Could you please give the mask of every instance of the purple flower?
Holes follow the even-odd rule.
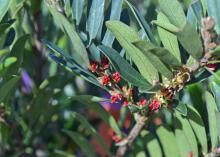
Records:
[[[32,92],[33,84],[32,80],[26,70],[22,70],[21,75],[23,85],[22,86],[22,91],[27,94],[31,93]]]

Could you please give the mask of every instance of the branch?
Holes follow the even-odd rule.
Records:
[[[128,148],[130,148],[132,144],[136,138],[137,137],[144,126],[145,125],[146,117],[142,116],[139,115],[138,120],[137,118],[137,122],[130,132],[127,138],[127,143],[124,145],[119,147],[118,149],[115,157],[123,157],[125,154]]]
[[[208,61],[211,59],[212,55],[208,52],[216,46],[217,45],[213,42],[212,41],[212,36],[210,30],[212,30],[213,29],[215,24],[214,19],[210,18],[204,18],[202,21],[202,23],[203,27],[201,31],[201,35],[203,42],[203,51],[204,57],[199,61],[189,68],[190,70],[190,75],[197,71],[201,68],[207,65]],[[134,141],[141,131],[145,124],[147,117],[141,116],[139,116],[139,117],[136,124],[135,125],[132,129],[127,138],[127,144],[124,145],[119,147],[116,153],[116,156],[114,157],[123,157],[128,149],[129,149]],[[204,157],[216,157],[216,154],[220,155],[219,154],[220,152],[220,148],[218,148],[211,153]],[[214,154],[215,156],[213,156]]]

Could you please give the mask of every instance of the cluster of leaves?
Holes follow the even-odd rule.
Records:
[[[0,155],[19,156],[38,155],[42,153],[46,156],[78,156],[76,144],[86,156],[98,156],[90,144],[90,137],[94,138],[100,145],[105,155],[110,156],[115,152],[117,147],[112,143],[110,147],[97,131],[91,120],[84,116],[85,109],[93,110],[103,122],[107,124],[120,137],[127,137],[123,130],[126,117],[129,113],[127,108],[121,108],[118,122],[100,103],[107,99],[89,95],[79,95],[85,86],[79,85],[78,76],[96,86],[89,88],[98,94],[97,87],[103,92],[109,92],[109,88],[101,84],[95,74],[87,69],[91,61],[101,62],[101,58],[105,56],[110,62],[110,73],[117,71],[121,74],[123,81],[119,84],[136,90],[135,103],[143,97],[150,100],[161,87],[171,83],[174,76],[179,69],[184,66],[189,67],[199,62],[205,56],[204,44],[200,34],[203,28],[201,22],[204,17],[209,16],[215,19],[215,38],[211,42],[219,43],[220,26],[219,13],[220,2],[216,0],[197,0],[190,3],[186,0],[187,11],[184,11],[180,3],[176,0],[159,0],[159,11],[151,14],[158,17],[149,24],[141,12],[127,0],[94,0],[90,1],[80,0],[48,0],[37,2],[33,0],[6,1],[0,0],[0,78],[0,101],[1,105],[0,122]],[[220,94],[220,76],[219,71],[214,72],[205,66],[191,76],[185,88],[175,95],[177,104],[174,109],[167,109],[168,103],[149,118],[144,128],[133,144],[132,151],[127,152],[127,156],[151,156],[156,157],[167,156],[171,157],[202,156],[219,147],[220,143],[220,102],[217,98]],[[219,55],[219,46],[210,51],[215,56],[210,63],[218,63]],[[132,112],[139,112],[148,107],[139,107],[130,103],[129,108]],[[32,75],[33,81],[25,78],[25,69]],[[43,42],[51,51],[49,52],[41,46]],[[52,62],[47,62],[44,57],[48,54]],[[55,62],[65,67],[66,71],[56,65]],[[28,87],[32,89],[28,92],[24,89]],[[150,4],[148,8],[157,6]],[[135,123],[135,116],[131,121]],[[132,124],[126,131],[130,131]]]

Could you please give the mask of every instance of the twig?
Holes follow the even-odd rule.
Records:
[[[125,145],[119,147],[118,149],[115,157],[123,157],[125,154],[128,148],[131,147],[132,144],[136,138],[137,137],[144,126],[145,125],[146,117],[142,116],[140,116],[137,118],[137,122],[130,132],[127,138],[127,142],[128,141]]]
[[[211,45],[213,45],[211,38],[210,32],[209,31],[213,29],[215,24],[213,19],[211,18],[204,18],[202,22],[203,28],[201,31],[202,38],[203,42],[203,49],[204,57],[198,62],[190,68],[190,73],[191,75],[195,72],[199,70],[201,68],[207,65],[212,56],[211,55],[209,52],[211,48],[210,44]],[[117,151],[115,157],[123,157],[128,149],[129,149],[134,141],[141,131],[145,124],[146,118],[147,117],[141,116],[138,119],[136,124],[135,125],[132,129],[127,138],[128,141],[126,145],[120,146]],[[206,156],[204,157],[217,157],[212,155],[214,154],[215,155],[220,153],[220,148],[219,148],[214,151]]]

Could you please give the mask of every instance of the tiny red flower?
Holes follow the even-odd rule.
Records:
[[[109,68],[109,60],[105,57],[104,56],[101,60],[101,66],[103,70],[105,70]]]
[[[129,101],[126,99],[125,99],[122,106],[125,107],[127,107],[129,105]]]
[[[122,138],[117,135],[113,135],[112,140],[116,143],[120,142],[121,140],[122,142]]]
[[[113,103],[117,102],[117,101],[122,99],[123,98],[122,94],[114,94],[116,95],[112,95],[110,99],[111,99],[111,103]]]
[[[156,98],[155,97],[151,103],[150,102],[149,109],[150,111],[154,111],[159,109],[161,105],[160,101]]]
[[[91,61],[89,66],[88,69],[92,72],[96,72],[98,68],[98,63],[94,61]]]
[[[147,104],[147,100],[143,98],[143,99],[140,100],[139,103],[141,106],[145,106]]]
[[[210,70],[215,71],[217,67],[217,64],[208,64],[207,66]]]
[[[113,81],[117,83],[120,82],[121,78],[121,76],[119,72],[115,72],[112,76],[112,79],[115,80]]]
[[[112,96],[111,96],[110,100],[111,98],[111,103],[114,103],[118,101],[118,97],[114,95]]]
[[[100,81],[103,86],[104,84],[104,86],[108,85],[110,81],[110,77],[108,75],[104,75],[103,77],[102,75],[101,81]]]
[[[123,97],[123,95],[121,94],[116,94],[116,96],[120,101]]]

